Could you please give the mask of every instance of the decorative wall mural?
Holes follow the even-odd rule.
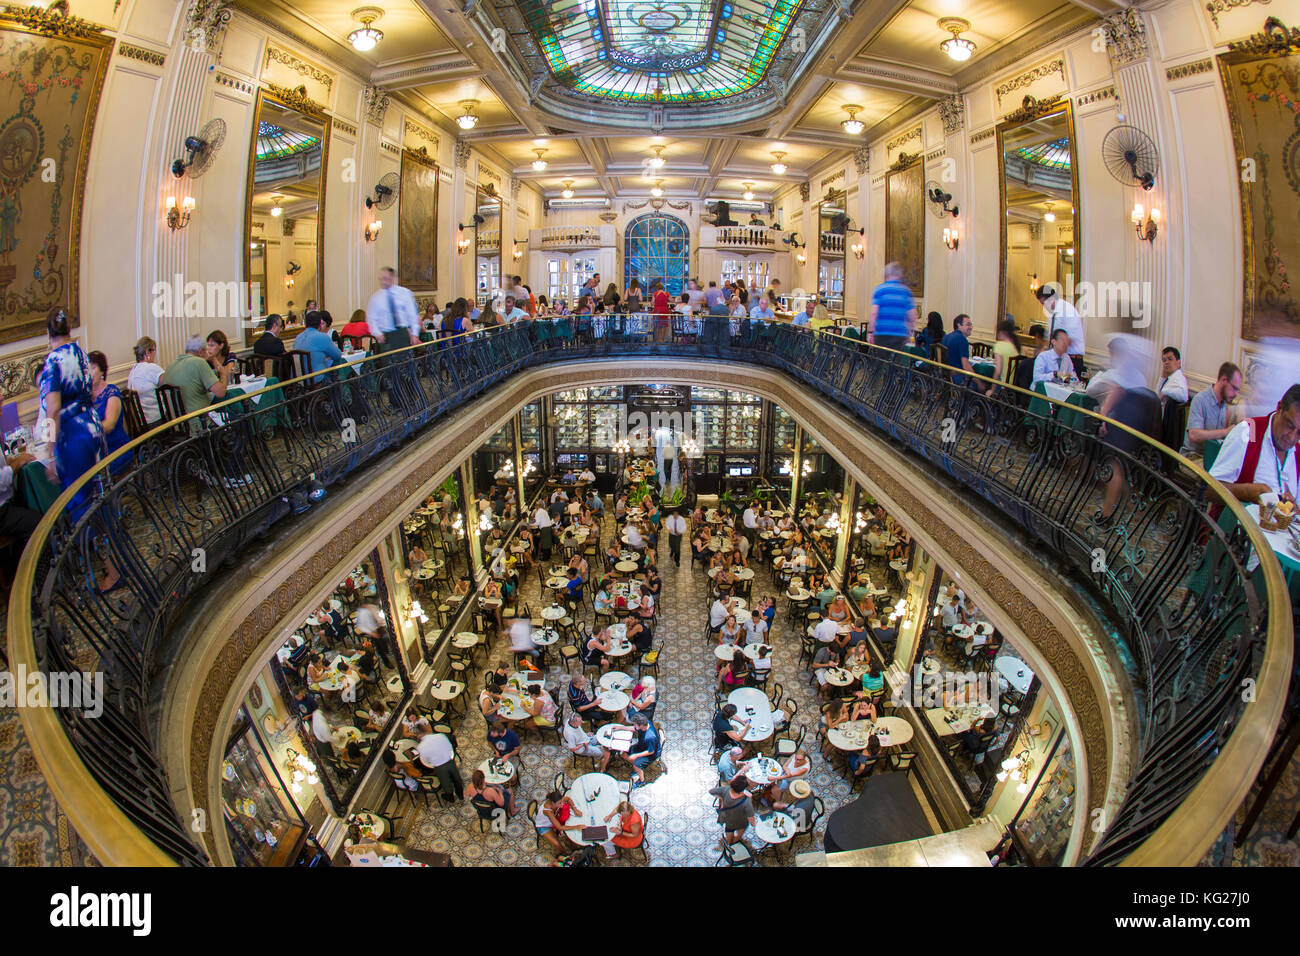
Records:
[[[891,167],[886,177],[886,239],[885,262],[899,261],[904,267],[904,281],[918,299],[924,295],[924,257],[925,223],[924,164],[919,155],[900,154],[898,161]]]
[[[35,8],[14,8],[0,16],[0,343],[43,333],[46,312],[60,305],[79,315],[77,268],[84,183],[93,126],[112,41],[92,25],[78,19]]]
[[[1229,47],[1229,52],[1218,56],[1219,70],[1227,101],[1239,170],[1244,258],[1242,336],[1251,340],[1274,335],[1300,338],[1300,309],[1288,270],[1300,268],[1300,230],[1295,227],[1300,216],[1300,30],[1288,30],[1278,19],[1269,17],[1263,33]]]
[[[437,289],[437,248],[438,166],[407,149],[403,154],[401,166],[401,186],[399,196],[398,276],[400,283],[414,291],[432,291]]]

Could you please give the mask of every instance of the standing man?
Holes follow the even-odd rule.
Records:
[[[781,294],[782,296],[780,280],[774,278],[765,293],[770,304],[773,309],[779,307]]]
[[[761,510],[758,500],[752,500],[742,513],[743,533],[752,549],[756,542],[757,524],[758,516]]]
[[[705,292],[699,289],[698,282],[694,279],[689,279],[686,293],[692,314],[698,314],[704,311],[707,305],[707,297]]]
[[[1181,369],[1181,355],[1177,348],[1170,346],[1163,349],[1161,357],[1161,377],[1156,390],[1163,406],[1169,399],[1177,404],[1186,403],[1189,397],[1189,388],[1185,375]]]
[[[419,741],[417,748],[420,763],[432,772],[438,780],[443,794],[449,797],[453,794],[456,800],[464,799],[464,783],[455,760],[455,753],[450,740],[444,733],[430,733],[424,735]]]
[[[665,520],[665,528],[668,534],[670,555],[676,567],[680,567],[681,547],[682,538],[686,530],[686,523],[679,511],[672,511]]]
[[[374,349],[376,353],[383,353],[419,343],[421,327],[418,309],[413,295],[410,290],[397,284],[395,270],[389,266],[380,270],[379,279],[380,288],[371,295],[366,306],[366,318],[370,333],[375,342]]]
[[[1049,319],[1049,326],[1047,332],[1049,342],[1056,329],[1064,329],[1070,338],[1067,352],[1074,367],[1076,377],[1082,377],[1084,370],[1083,356],[1085,351],[1085,335],[1082,317],[1074,305],[1060,298],[1055,288],[1049,284],[1042,284],[1035,293]]]
[[[901,263],[891,262],[884,267],[884,280],[872,293],[871,324],[868,340],[871,344],[900,351],[912,335],[918,314],[911,291],[903,282],[904,272]]]

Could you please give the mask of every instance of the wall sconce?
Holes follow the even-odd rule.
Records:
[[[805,254],[801,251],[796,253],[796,258],[797,262],[801,265],[807,263],[807,258]]]
[[[951,251],[957,251],[959,244],[959,236],[957,228],[949,228],[945,227],[943,231],[943,240],[946,247]]]
[[[1010,779],[1019,779],[1019,783],[1016,788],[1017,793],[1022,795],[1028,792],[1029,787],[1028,778],[1033,765],[1033,761],[1027,750],[1023,750],[1014,756],[1002,761],[1000,772],[995,775],[999,782],[1004,782]]]
[[[850,250],[857,259],[861,260],[864,258],[865,250],[865,245],[860,241],[854,243],[850,246]]]
[[[512,245],[512,250],[511,255],[513,260],[517,261],[522,258],[523,252],[519,248],[517,242]]]
[[[1040,286],[1036,273],[1030,275],[1029,289],[1031,293],[1036,293]]]
[[[631,443],[625,439],[619,439],[613,446],[613,450],[616,454],[623,455],[631,454]]]
[[[168,226],[171,230],[184,229],[188,224],[196,205],[195,200],[191,197],[184,198],[179,207],[175,196],[167,196],[166,201],[166,221]]]
[[[317,767],[310,759],[290,748],[286,752],[287,767],[291,774],[290,790],[295,794],[301,794],[303,782],[312,787],[318,783],[316,773]]]
[[[458,239],[457,244],[457,253],[461,255],[465,254],[471,246],[473,241],[468,237],[464,236],[462,228],[461,238]]]
[[[1158,233],[1158,224],[1161,217],[1160,211],[1154,207],[1150,209],[1149,213],[1144,210],[1144,206],[1139,203],[1134,206],[1130,216],[1131,221],[1135,227],[1136,233],[1139,239],[1152,244]]]
[[[373,242],[379,235],[382,228],[382,220],[374,220],[365,226],[363,232],[363,237],[366,242]]]

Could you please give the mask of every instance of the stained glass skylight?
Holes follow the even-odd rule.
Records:
[[[523,0],[517,5],[530,34],[537,43],[556,82],[574,92],[625,102],[689,102],[716,99],[744,92],[762,81],[792,26],[803,0],[549,0]]]
[[[303,133],[287,130],[274,124],[259,120],[258,128],[257,161],[281,159],[312,150],[320,146],[320,138]]]
[[[1020,148],[1016,150],[1017,155],[1028,161],[1051,169],[1068,170],[1071,166],[1070,142],[1068,138],[1062,138],[1057,140]]]

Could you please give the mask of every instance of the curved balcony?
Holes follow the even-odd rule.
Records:
[[[716,247],[720,249],[726,248],[756,251],[761,250],[772,250],[776,248],[778,234],[772,228],[765,226],[723,226],[716,229]]]
[[[543,228],[540,243],[542,249],[562,251],[577,251],[601,248],[602,242],[598,228],[586,226],[549,226]]]
[[[179,817],[171,795],[184,784],[168,780],[149,711],[160,668],[177,650],[167,628],[203,583],[192,556],[214,569],[291,511],[288,499],[312,480],[331,486],[385,450],[522,370],[580,359],[706,359],[765,368],[834,402],[849,421],[934,466],[999,512],[1095,597],[1117,627],[1116,640],[1134,661],[1138,738],[1122,804],[1090,848],[1088,864],[1194,864],[1222,830],[1258,774],[1282,708],[1291,665],[1290,603],[1280,569],[1258,527],[1198,467],[1143,439],[1132,455],[1098,438],[1097,427],[1126,428],[1070,406],[1062,417],[1030,411],[1013,388],[992,399],[951,384],[943,367],[899,353],[776,325],[743,327],[733,337],[726,323],[707,321],[700,341],[655,345],[644,317],[614,318],[597,328],[539,322],[415,346],[335,382],[288,381],[279,402],[254,405],[241,398],[222,403],[226,424],[191,432],[191,422],[208,420],[208,408],[138,439],[70,487],[43,520],[23,556],[18,573],[9,614],[10,658],[30,672],[104,671],[107,698],[103,717],[91,721],[75,708],[23,708],[23,723],[50,787],[97,858],[108,864],[205,864],[209,858]],[[1120,468],[1125,480],[1117,509],[1104,521],[1090,490]],[[127,585],[106,598],[96,592],[97,566],[110,554]],[[223,673],[241,665],[249,650],[236,635],[214,666]],[[76,520],[65,508],[77,490],[98,484],[92,504]],[[107,466],[129,450],[137,453],[130,470],[109,484]],[[207,767],[189,766],[194,793],[204,793]],[[1246,709],[1239,688],[1253,679],[1257,704]],[[1208,512],[1217,503],[1238,520],[1220,524]],[[1252,549],[1263,558],[1253,576],[1245,570]]]

